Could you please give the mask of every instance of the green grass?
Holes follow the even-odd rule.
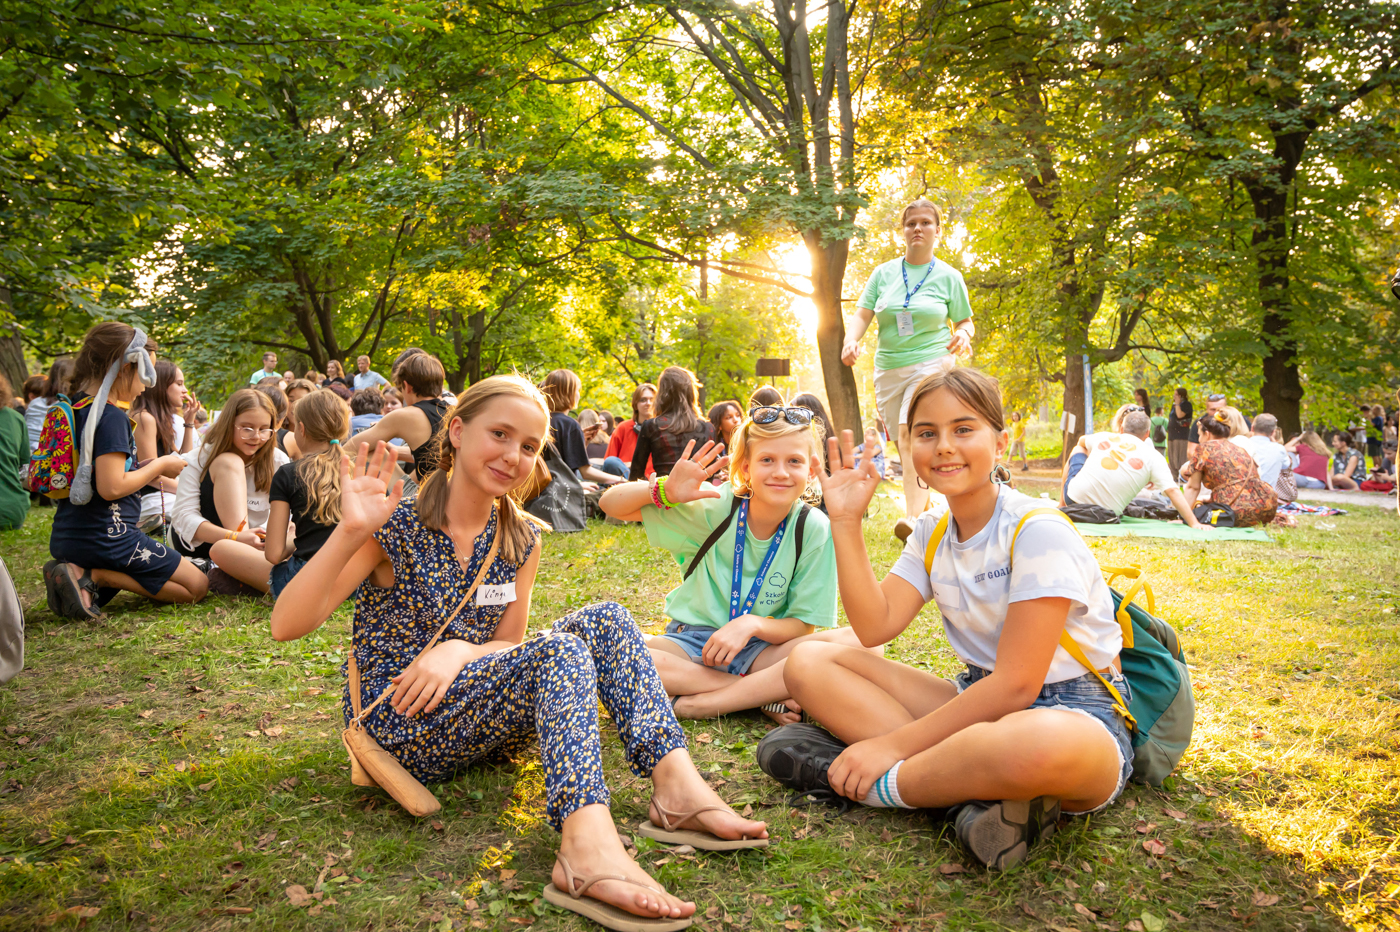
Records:
[[[1161,790],[1132,785],[1119,804],[1100,816],[1075,820],[1017,870],[994,876],[971,864],[947,832],[916,815],[795,808],[756,768],[752,751],[767,721],[752,713],[686,725],[698,763],[726,798],[768,820],[776,842],[763,852],[676,856],[637,836],[639,856],[662,882],[699,902],[698,928],[728,929],[1398,929],[1400,899],[1400,649],[1397,645],[1396,519],[1377,510],[1362,509],[1318,527],[1275,532],[1275,544],[1097,540],[1091,544],[1103,564],[1140,563],[1156,587],[1159,611],[1180,629],[1194,667],[1199,705],[1196,739],[1179,772]],[[543,789],[537,757],[476,768],[436,791],[445,808],[434,820],[413,820],[384,795],[350,786],[340,742],[339,667],[348,635],[348,610],[303,641],[278,645],[267,636],[267,602],[213,598],[195,607],[163,607],[123,595],[104,624],[64,622],[46,612],[39,569],[47,555],[48,512],[35,511],[25,529],[0,538],[29,615],[27,668],[0,693],[0,928],[178,929],[584,929],[590,926],[541,902],[557,838],[543,821]],[[594,600],[616,598],[646,626],[659,625],[663,593],[679,578],[672,562],[648,547],[638,528],[595,526],[578,535],[550,537],[535,596],[536,626]],[[928,611],[890,649],[891,656],[950,675],[958,666]],[[627,834],[644,815],[647,788],[624,767],[614,733],[604,739],[617,819]],[[880,498],[868,530],[873,559],[883,567],[895,557],[893,500]],[[286,893],[290,885],[317,888],[323,898],[298,908]],[[1149,854],[1144,841],[1161,841],[1164,854]]]

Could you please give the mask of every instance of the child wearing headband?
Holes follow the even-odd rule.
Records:
[[[141,491],[159,477],[176,478],[187,464],[178,454],[167,454],[136,467],[136,446],[129,411],[131,402],[156,380],[146,335],[125,323],[103,322],[88,330],[74,366],[73,431],[79,462],[70,497],[58,500],[50,538],[51,561],[43,568],[49,609],[63,618],[98,619],[104,617],[101,608],[122,589],[165,602],[198,602],[207,592],[207,578],[193,563],[139,530]]]
[[[666,596],[666,613],[671,619],[663,636],[650,638],[648,646],[679,718],[707,718],[756,707],[780,723],[798,722],[802,710],[783,683],[783,663],[797,642],[816,639],[859,648],[851,628],[836,629],[835,558],[828,519],[809,502],[820,499],[815,480],[820,469],[821,428],[806,407],[759,406],[734,430],[730,480],[716,487],[707,481],[731,461],[713,441],[693,452],[693,440],[667,476],[617,485],[604,493],[599,505],[610,517],[643,523],[651,543],[671,551],[683,571],[683,581]]]
[[[264,554],[271,565],[270,591],[275,598],[326,541],[340,520],[342,442],[348,439],[350,431],[350,409],[336,393],[328,389],[319,389],[297,401],[293,411],[294,435],[300,458],[279,468],[272,479],[270,496],[271,506]]]

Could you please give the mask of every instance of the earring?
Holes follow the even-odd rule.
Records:
[[[1004,485],[1011,481],[1012,477],[1010,471],[1005,465],[998,463],[993,468],[990,474],[989,479],[993,484]]]
[[[916,474],[916,484],[918,488],[926,490],[930,488],[922,479],[921,477]]]

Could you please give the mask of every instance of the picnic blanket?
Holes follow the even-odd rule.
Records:
[[[1329,516],[1346,514],[1346,511],[1328,506],[1316,505],[1309,505],[1299,502],[1289,502],[1278,505],[1277,514],[1299,516],[1303,515],[1318,516]]]
[[[1075,527],[1086,537],[1131,536],[1197,541],[1211,541],[1242,540],[1267,542],[1271,540],[1266,530],[1261,527],[1235,528],[1216,528],[1206,531],[1197,531],[1183,524],[1166,522],[1150,519],[1141,519],[1124,516],[1119,524],[1104,525],[1076,523]]]

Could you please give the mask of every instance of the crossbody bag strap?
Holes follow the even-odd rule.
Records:
[[[477,575],[464,595],[452,612],[439,628],[433,638],[415,657],[410,665],[434,647],[448,627],[470,600],[484,579],[498,553],[501,534],[499,522],[489,551]],[[351,679],[352,710],[356,713],[350,724],[357,725],[376,708],[395,693],[397,686],[392,685],[385,689],[376,700],[362,711],[357,710],[359,700],[358,679],[358,670],[354,663],[353,644],[349,668]]]
[[[742,499],[736,495],[733,499],[730,512],[714,529],[706,539],[691,560],[683,574],[683,581],[688,579],[699,565],[703,559],[729,527],[735,514],[742,503]]]

